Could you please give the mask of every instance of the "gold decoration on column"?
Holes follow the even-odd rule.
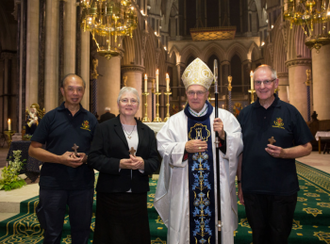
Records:
[[[148,107],[147,101],[147,97],[149,94],[147,91],[147,83],[148,79],[147,74],[145,74],[144,79],[144,93],[141,94],[144,96],[145,96],[145,114],[143,120],[142,118],[142,122],[150,122],[150,118],[149,120],[148,115],[147,107]]]
[[[97,70],[98,64],[98,59],[93,59],[92,62],[93,66],[93,70],[91,74],[92,78],[93,79],[97,79],[99,75]]]
[[[306,86],[310,86],[311,84],[311,80],[310,79],[311,75],[311,71],[312,70],[308,69],[306,71],[306,76],[307,76],[305,84]]]
[[[128,36],[133,37],[133,30],[137,28],[138,21],[135,3],[130,0],[81,0],[79,5],[80,5],[82,12],[81,17],[82,15],[81,26],[84,31],[90,31],[97,47],[97,52],[102,56],[108,59],[114,56],[118,56],[120,54],[121,36]]]
[[[231,84],[232,80],[232,76],[229,75],[228,78],[228,91],[232,91],[232,85]]]
[[[300,25],[302,28],[306,36],[305,43],[310,49],[314,48],[318,51],[322,46],[330,43],[330,33],[327,33],[326,27],[326,22],[330,21],[330,0],[284,0],[284,18],[291,23],[290,29],[294,25]],[[322,29],[321,33],[314,32],[314,26],[319,23],[322,24]],[[300,6],[305,12],[299,12]]]
[[[167,113],[165,118],[164,121],[165,123],[170,117],[169,109],[170,105],[170,102],[169,97],[172,93],[170,91],[170,85],[169,87],[170,79],[168,73],[166,73],[166,92],[164,94],[166,95],[167,99],[166,108],[167,106]]]
[[[123,87],[126,87],[127,85],[127,81],[128,77],[127,76],[123,76]]]

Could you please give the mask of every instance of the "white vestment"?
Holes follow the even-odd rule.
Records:
[[[164,223],[168,227],[167,240],[167,244],[183,244],[190,243],[189,220],[189,175],[188,160],[183,161],[183,157],[185,149],[185,145],[188,140],[188,119],[183,110],[182,111],[171,117],[157,134],[157,138],[158,150],[163,159],[161,166],[157,188],[155,196],[154,205]],[[235,180],[239,154],[242,152],[243,148],[242,138],[240,125],[234,116],[226,110],[219,109],[219,118],[223,121],[226,134],[226,155],[219,150],[220,158],[221,203],[222,239],[222,243],[229,244],[234,244],[233,232],[237,227],[237,204]],[[215,143],[212,144],[214,173],[214,182],[217,182],[216,168]],[[212,132],[212,141],[214,142],[215,134],[213,130],[214,112],[214,108],[210,118],[210,125]],[[215,185],[214,189],[216,200],[217,188]],[[215,214],[217,220],[217,208]]]

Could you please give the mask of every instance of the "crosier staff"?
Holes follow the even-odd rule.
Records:
[[[220,168],[219,149],[220,140],[219,137],[218,132],[216,132],[215,142],[216,146],[216,151],[215,156],[216,154],[216,159],[217,187],[217,196],[218,216],[218,226],[217,224],[218,230],[218,243],[221,244],[221,229],[222,225],[221,220],[221,198],[220,173]],[[215,118],[218,118],[218,66],[216,58],[214,61],[214,73],[213,71],[214,77],[214,81],[215,101]]]

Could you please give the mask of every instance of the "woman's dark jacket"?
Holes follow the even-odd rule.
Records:
[[[119,192],[127,192],[130,188],[133,193],[140,193],[149,191],[149,178],[148,176],[157,170],[160,163],[154,131],[140,121],[137,121],[137,129],[139,140],[136,155],[142,157],[144,160],[144,173],[141,173],[139,170],[119,169],[120,160],[124,158],[129,158],[129,150],[127,141],[125,136],[118,115],[116,118],[103,122],[97,126],[91,147],[90,153],[88,155],[88,164],[99,171],[99,175],[96,190],[100,192],[114,193]]]

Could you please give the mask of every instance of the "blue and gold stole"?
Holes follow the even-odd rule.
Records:
[[[184,111],[188,119],[188,140],[200,139],[207,142],[208,148],[204,153],[189,153],[188,159],[189,161],[189,184],[190,228],[190,243],[203,243],[208,244],[215,243],[216,239],[215,228],[215,207],[214,184],[214,176],[211,132],[210,123],[210,116],[213,110],[212,104],[206,102],[208,106],[208,112],[202,117],[195,117],[189,113],[189,103],[186,107]]]

